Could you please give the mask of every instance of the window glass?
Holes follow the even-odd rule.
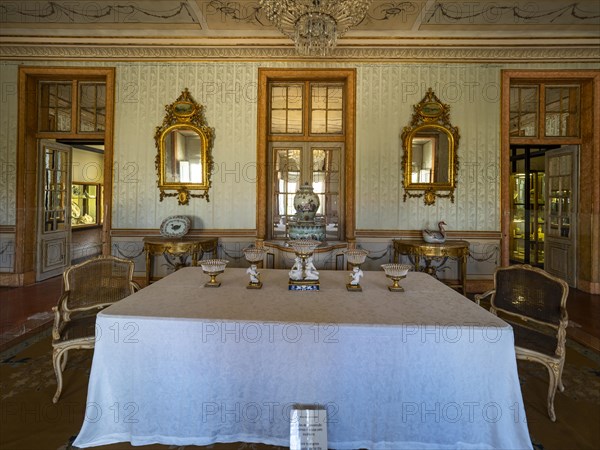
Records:
[[[580,120],[579,105],[579,86],[546,86],[545,95],[545,136],[552,136],[575,137],[579,135],[579,124]]]
[[[79,99],[78,103],[79,109],[79,132],[99,132],[104,131],[105,127],[106,103],[105,97],[106,93],[105,83],[87,82],[81,82],[79,85]]]
[[[300,84],[289,84],[285,85],[279,84],[273,84],[270,90],[271,99],[270,104],[270,133],[275,134],[297,134],[302,133],[303,125],[302,119],[303,115],[303,86]]]
[[[72,105],[71,92],[71,82],[40,82],[39,97],[38,131],[53,132],[70,132],[72,127],[71,120],[71,109]]]
[[[537,86],[515,86],[510,88],[510,135],[517,137],[536,137],[538,134],[538,102],[539,98]]]
[[[311,84],[311,134],[340,134],[344,131],[342,127],[343,103],[342,94],[343,90],[343,86],[339,84]]]

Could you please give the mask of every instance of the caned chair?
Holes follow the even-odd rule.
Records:
[[[93,349],[95,344],[95,324],[96,314],[102,309],[134,293],[139,287],[133,280],[134,262],[112,256],[101,256],[67,268],[63,274],[63,293],[53,310],[55,315],[52,333],[53,365],[57,380],[57,389],[52,402],[57,402],[61,394],[63,381],[62,374],[67,362],[69,350],[78,349]]]
[[[515,265],[496,269],[494,277],[495,289],[474,297],[478,305],[482,299],[491,296],[490,312],[496,314],[501,311],[503,318],[511,324],[514,331],[516,358],[541,363],[547,368],[549,376],[549,385],[547,402],[548,414],[551,420],[555,422],[554,399],[556,390],[564,391],[562,376],[565,358],[566,329],[568,324],[566,305],[569,288],[565,281],[549,274],[543,270],[527,265]]]

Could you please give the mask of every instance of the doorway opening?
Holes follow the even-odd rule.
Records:
[[[63,143],[89,146],[103,145],[103,160],[96,165],[101,165],[101,179],[100,200],[92,187],[86,187],[79,210],[84,206],[92,219],[80,215],[83,221],[94,220],[93,207],[101,218],[99,222],[82,224],[100,230],[100,253],[110,254],[110,222],[112,191],[112,154],[115,72],[115,68],[45,67],[19,67],[19,110],[17,152],[17,163],[14,285],[28,285],[36,282],[39,263],[41,257],[38,234],[39,230],[39,193],[41,182],[39,147],[41,141]],[[65,186],[53,187],[54,191],[68,192],[62,199],[65,203],[62,214],[56,210],[52,213],[70,227],[72,220],[72,184],[65,176]],[[71,253],[65,246],[56,246],[55,251],[65,253],[53,255],[64,262],[64,267],[70,263]],[[94,252],[98,251],[98,240],[94,239]]]
[[[600,293],[600,255],[598,248],[600,241],[600,230],[594,224],[599,212],[600,186],[600,129],[595,119],[600,115],[600,72],[591,70],[502,70],[501,194],[501,266],[507,266],[515,261],[513,204],[514,200],[513,176],[518,171],[513,169],[513,148],[545,149],[544,162],[548,161],[550,152],[560,152],[566,147],[576,148],[577,157],[567,156],[565,160],[579,181],[576,189],[578,207],[567,228],[567,222],[562,220],[560,205],[571,204],[559,196],[549,198],[548,169],[545,163],[544,183],[546,190],[544,213],[549,215],[548,200],[557,208],[558,213],[552,212],[553,225],[548,225],[544,234],[544,249],[543,260],[544,270],[548,270],[550,257],[558,262],[560,253],[573,255],[573,262],[566,267],[575,281],[570,285],[589,293]],[[553,247],[551,257],[548,248],[548,231],[559,233],[564,232],[577,238],[569,251]],[[537,228],[532,233],[528,228],[531,264],[531,241],[536,239]],[[525,250],[524,244],[521,251],[524,258]],[[563,211],[574,211],[570,206]],[[530,227],[533,222],[530,211]],[[556,179],[561,180],[562,174]],[[560,166],[560,156],[557,160]]]
[[[529,264],[540,268],[567,281],[571,287],[576,287],[577,281],[576,273],[577,261],[575,255],[577,235],[579,185],[578,180],[578,145],[562,146],[523,146],[513,145],[510,149],[510,210],[509,259],[511,264]]]
[[[103,181],[104,163],[104,141],[66,141],[58,140],[59,143],[64,143],[71,146],[72,150],[71,167],[71,200],[70,204],[71,244],[71,264],[77,264],[91,258],[102,254],[103,197],[104,185]]]

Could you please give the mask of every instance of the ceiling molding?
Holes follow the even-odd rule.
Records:
[[[588,46],[546,47],[542,46],[512,47],[448,47],[440,46],[400,47],[338,47],[330,58],[300,58],[293,47],[279,47],[275,48],[252,46],[211,47],[197,46],[190,47],[182,46],[82,46],[14,45],[0,44],[0,60],[81,60],[128,61],[139,60],[160,61],[221,60],[251,60],[262,61],[268,60],[333,62],[340,61],[380,61],[473,62],[530,62],[543,63],[600,62],[600,46]]]

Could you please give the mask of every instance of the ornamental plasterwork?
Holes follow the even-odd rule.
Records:
[[[138,23],[169,24],[208,24],[209,28],[219,28],[215,23],[227,24],[231,28],[236,24],[254,28],[272,27],[256,0],[239,0],[234,2],[227,0],[179,1],[143,1],[129,0],[106,2],[37,1],[24,6],[14,2],[0,5],[0,20],[5,23],[22,23],[51,24],[68,23],[72,25],[105,23],[114,24]],[[415,21],[419,26],[440,26],[461,24],[472,25],[555,25],[594,24],[599,16],[591,1],[533,3],[528,1],[464,2],[435,2],[419,0],[407,1],[374,0],[360,25],[364,30],[377,23],[387,29],[398,29],[403,26],[413,29]]]
[[[294,48],[226,47],[216,48],[194,47],[134,47],[88,46],[84,47],[52,46],[13,46],[0,44],[0,59],[87,60],[126,60],[130,59],[163,60],[217,59],[230,60],[242,59],[247,60],[302,60],[311,61],[311,58],[299,58]],[[600,48],[581,47],[539,48],[390,48],[349,48],[337,47],[330,60],[386,61],[463,62],[540,62],[544,63],[597,62],[600,58]],[[321,57],[316,61],[325,62]]]

